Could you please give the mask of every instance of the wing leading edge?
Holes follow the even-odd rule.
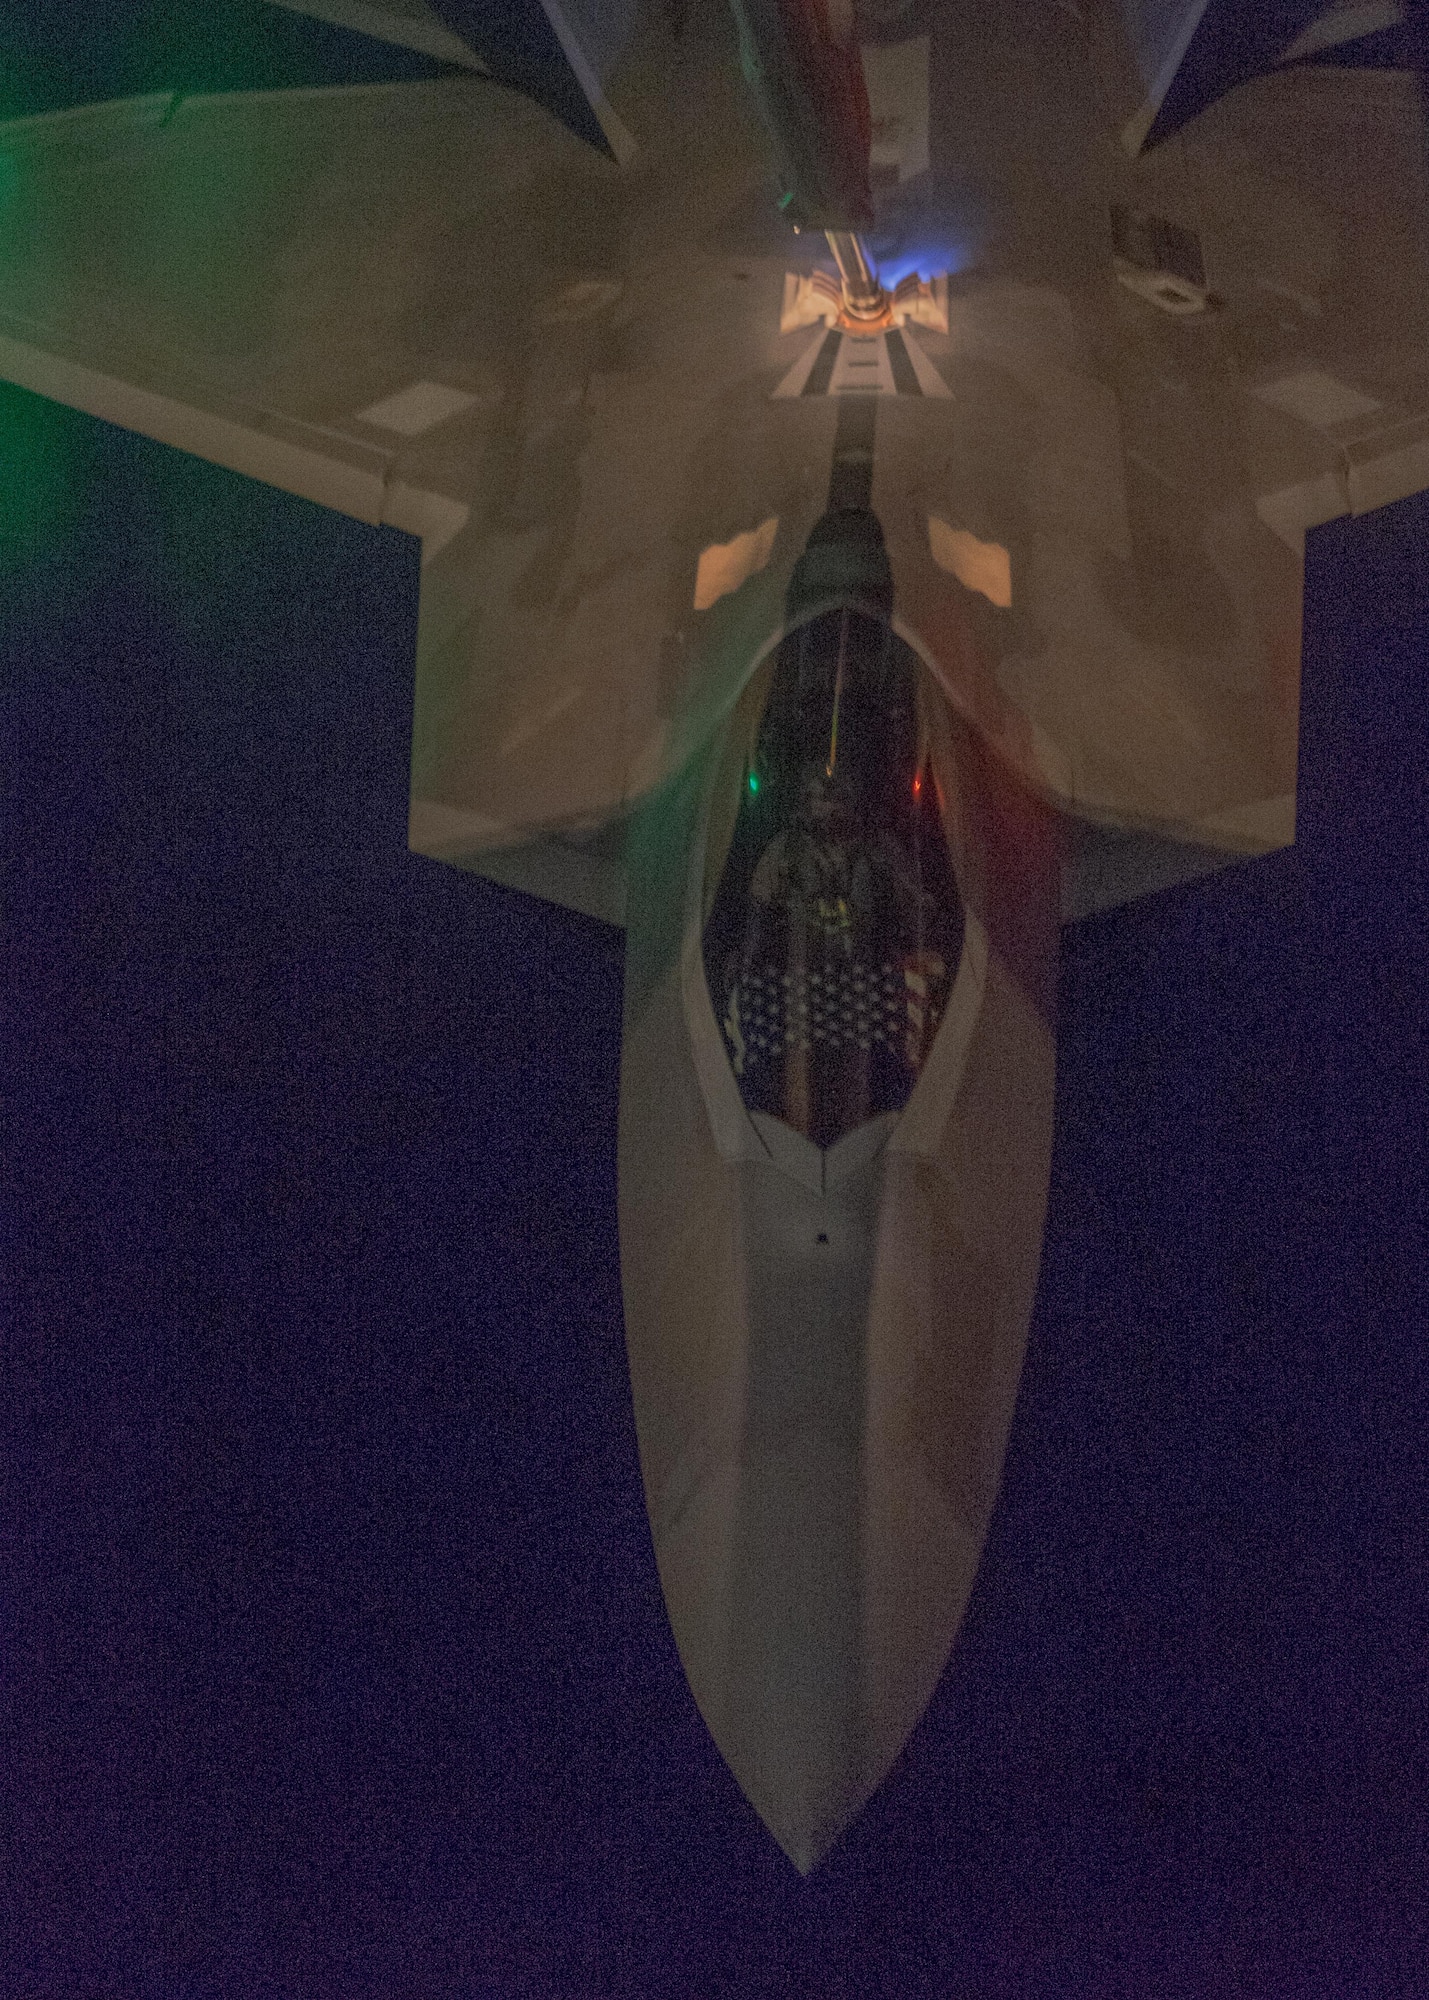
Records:
[[[638,167],[625,173],[518,94],[480,77],[370,91],[145,100],[0,132],[6,160],[0,366],[15,381],[310,497],[423,535],[424,559],[413,761],[413,843],[422,851],[516,881],[526,847],[541,863],[525,885],[619,920],[618,822],[711,740],[781,623],[790,574],[826,501],[841,412],[861,386],[877,390],[873,504],[886,531],[902,619],[956,707],[1028,786],[1096,832],[1078,844],[1074,910],[1293,838],[1302,538],[1308,524],[1385,503],[1429,482],[1429,268],[1422,110],[1411,78],[1295,65],[1254,81],[1168,145],[1131,160],[1106,141],[1121,114],[1083,20],[1033,0],[1011,0],[988,28],[934,18],[925,59],[928,137],[878,190],[871,239],[888,275],[945,273],[946,332],[916,322],[863,348],[822,326],[817,248],[777,217],[778,180],[725,10],[641,26],[609,77],[642,142]]]
[[[1122,8],[1147,94],[1124,130],[1123,143],[1131,154],[1159,145],[1236,87],[1290,65],[1309,64],[1410,70],[1423,79],[1429,69],[1429,16],[1420,0],[1301,0],[1257,0],[1253,7],[1229,0],[1122,0]]]

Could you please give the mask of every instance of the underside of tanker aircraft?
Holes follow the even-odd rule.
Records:
[[[879,1785],[918,1721],[958,1638],[998,1491],[1037,1281],[1052,1138],[1059,925],[1293,841],[1304,533],[1429,486],[1429,302],[1421,10],[1407,0],[546,0],[280,0],[284,7],[432,59],[433,75],[333,89],[139,93],[0,126],[0,376],[423,543],[409,834],[413,850],[626,926],[619,1205],[627,1349],[648,1515],[668,1615],[693,1697],[739,1786],[796,1867],[810,1870]]]

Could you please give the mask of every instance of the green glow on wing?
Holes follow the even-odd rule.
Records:
[[[85,501],[94,420],[13,385],[0,381],[0,576],[16,571],[62,542]]]

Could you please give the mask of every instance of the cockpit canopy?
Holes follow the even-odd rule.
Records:
[[[781,642],[742,788],[729,849],[705,923],[702,952],[709,991],[745,1107],[781,1120],[823,1149],[873,1117],[903,1108],[927,1057],[962,953],[963,915],[932,766],[920,721],[917,658],[881,618],[845,604],[801,622]]]

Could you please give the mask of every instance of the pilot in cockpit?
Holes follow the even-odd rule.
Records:
[[[752,956],[776,957],[807,965],[844,962],[873,963],[901,940],[916,938],[935,921],[935,901],[919,880],[901,844],[886,830],[867,831],[857,802],[843,783],[816,764],[803,775],[798,808],[790,823],[773,836],[756,865],[749,889],[758,914],[751,939]],[[782,940],[769,935],[770,929],[783,929]]]

